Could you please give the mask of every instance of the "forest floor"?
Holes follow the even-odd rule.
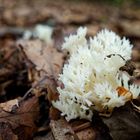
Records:
[[[98,115],[95,115],[95,121],[89,122],[85,120],[75,120],[68,123],[64,118],[60,118],[60,112],[51,106],[51,100],[57,98],[56,87],[57,83],[56,79],[61,70],[65,60],[64,59],[66,56],[65,52],[61,52],[61,47],[65,36],[75,32],[79,26],[86,26],[88,30],[87,33],[87,37],[96,35],[97,32],[104,28],[112,30],[122,37],[123,36],[129,39],[132,44],[134,45],[132,55],[132,62],[136,65],[137,71],[137,76],[136,83],[140,84],[140,5],[135,3],[126,2],[122,5],[115,6],[111,4],[100,2],[83,1],[77,0],[72,1],[60,0],[59,1],[39,0],[34,1],[22,0],[17,1],[13,0],[0,0],[0,140],[25,140],[29,139],[40,140],[64,140],[74,139],[85,140],[105,140],[112,139],[109,134],[116,140],[120,137],[120,140],[131,139],[135,139],[136,137],[140,137],[140,115],[138,111],[134,112],[130,104],[119,110],[119,113],[114,112],[114,116],[109,121],[105,119],[102,120]],[[49,43],[44,44],[47,46],[52,45],[54,48],[49,47],[46,49],[40,40],[23,40],[25,31],[33,31],[37,24],[47,25],[53,30],[52,35],[53,45]],[[43,63],[45,66],[43,70],[37,70],[36,67],[40,68],[41,67],[39,63]],[[35,51],[39,48],[43,49],[41,50],[46,53],[39,54]],[[113,121],[117,121],[114,126],[108,126]],[[121,130],[122,126],[127,122],[128,126]],[[52,66],[54,73],[50,67],[53,62],[58,66]],[[49,61],[44,64],[44,57]],[[127,120],[123,120],[126,116],[130,116]],[[137,100],[136,104],[140,104]]]

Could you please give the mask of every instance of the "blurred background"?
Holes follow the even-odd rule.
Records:
[[[61,46],[62,41],[64,36],[70,33],[75,31],[79,26],[86,26],[88,29],[88,35],[95,35],[100,29],[105,28],[110,29],[116,32],[122,36],[126,36],[133,43],[135,47],[133,53],[133,59],[136,63],[137,67],[140,68],[140,62],[139,64],[140,56],[140,0],[56,0],[14,0],[0,0],[0,48],[7,44],[8,38],[12,41],[14,41],[18,38],[23,37],[24,31],[29,30],[35,27],[36,25],[41,24],[46,25],[54,29],[53,32],[53,37],[55,38],[57,46]]]

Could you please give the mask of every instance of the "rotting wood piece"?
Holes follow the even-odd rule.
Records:
[[[60,120],[56,120],[58,121],[51,120],[50,125],[52,132],[54,136],[55,140],[79,140],[79,139],[72,129],[70,125],[65,121],[67,120],[61,119]]]

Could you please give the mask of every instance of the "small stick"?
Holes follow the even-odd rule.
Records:
[[[34,85],[32,85],[34,86],[30,88],[25,94],[20,101],[20,102],[26,99],[29,94],[35,87],[39,85],[45,80],[50,77],[46,76],[44,77],[38,82]]]
[[[90,122],[86,122],[86,123],[80,125],[73,128],[74,132],[78,132],[91,126]]]

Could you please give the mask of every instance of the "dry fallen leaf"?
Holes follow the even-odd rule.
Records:
[[[124,106],[119,108],[116,108],[112,114],[113,115],[109,118],[102,118],[104,122],[108,127],[110,131],[111,137],[112,135],[113,140],[135,140],[140,138],[140,113],[136,112],[130,103],[128,103]]]
[[[46,90],[48,94],[47,95],[49,101],[54,100],[55,100],[58,98],[58,94],[56,89],[58,76],[61,72],[63,66],[64,60],[64,54],[56,49],[55,47],[51,46],[46,46],[48,45],[43,43],[39,40],[25,41],[24,39],[24,41],[20,41],[19,43],[24,52],[26,57],[25,59],[27,59],[31,61],[36,67],[37,74],[36,72],[35,72],[29,75],[33,75],[34,83],[33,88],[36,83],[41,83],[38,85],[39,86],[41,91],[42,89]],[[42,82],[40,82],[41,80]],[[43,81],[42,80],[43,78]]]
[[[37,70],[39,71],[41,70],[45,72],[48,76],[54,76],[56,79],[58,75],[61,71],[61,69],[63,65],[64,60],[63,59],[64,56],[63,53],[57,51],[56,48],[52,47],[53,46],[48,46],[45,44],[44,44],[39,40],[34,40],[32,41],[28,41],[20,42],[21,47],[22,45],[23,50],[25,53],[28,59],[35,65]]]
[[[18,136],[15,134],[14,133],[11,128],[11,125],[9,123],[5,122],[0,122],[0,140],[18,140]]]
[[[6,134],[8,140],[13,140],[12,138],[13,137],[17,139],[18,140],[30,139],[32,136],[35,131],[36,133],[37,128],[35,124],[35,120],[36,121],[39,114],[39,110],[38,99],[37,97],[33,97],[25,101],[22,101],[18,109],[15,109],[15,112],[12,113],[6,112],[3,110],[1,110],[0,115],[0,138],[3,138],[0,140],[5,140],[5,138]],[[8,130],[8,136],[7,133],[7,131],[5,130]],[[11,134],[11,135],[9,134],[10,132]],[[12,134],[12,137],[11,136]]]

